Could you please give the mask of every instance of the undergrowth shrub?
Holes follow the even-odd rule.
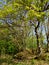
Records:
[[[15,53],[19,52],[19,48],[18,45],[17,45],[13,43],[11,42],[13,41],[8,41],[8,42],[4,40],[1,40],[0,43],[0,55],[1,53],[10,54],[17,54]]]

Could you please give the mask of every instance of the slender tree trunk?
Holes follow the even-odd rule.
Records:
[[[49,18],[48,16],[48,20],[47,27],[48,31],[46,35],[47,37],[47,52],[49,52],[48,48],[49,50]]]
[[[48,38],[48,34],[47,37],[47,53],[48,51],[48,44],[49,46]]]
[[[49,52],[49,33],[47,36],[47,52]]]
[[[41,50],[40,49],[39,39],[38,30],[40,23],[39,21],[38,24],[35,28],[35,32],[37,41],[37,54],[40,54]]]

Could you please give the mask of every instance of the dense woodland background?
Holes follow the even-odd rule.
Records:
[[[35,64],[40,65],[49,65],[49,61],[48,63],[49,59],[49,0],[0,0],[0,64],[3,65],[37,65]]]

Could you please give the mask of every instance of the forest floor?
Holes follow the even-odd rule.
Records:
[[[49,65],[49,53],[42,54],[44,55],[38,59],[33,58],[37,55],[34,55],[33,53],[25,51],[22,52],[21,52],[13,56],[11,55],[9,55],[5,54],[7,55],[3,54],[1,55],[0,58],[0,65]]]

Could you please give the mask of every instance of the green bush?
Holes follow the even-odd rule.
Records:
[[[14,54],[18,52],[19,52],[19,50],[18,46],[10,41],[8,43],[7,41],[6,49],[6,53],[10,54]]]
[[[0,54],[4,52],[5,48],[5,41],[1,40],[0,43]]]
[[[17,45],[13,43],[11,42],[13,41],[8,41],[8,42],[4,40],[1,40],[0,43],[0,55],[1,53],[12,54],[17,54],[15,53],[19,52],[19,50],[18,45]]]

